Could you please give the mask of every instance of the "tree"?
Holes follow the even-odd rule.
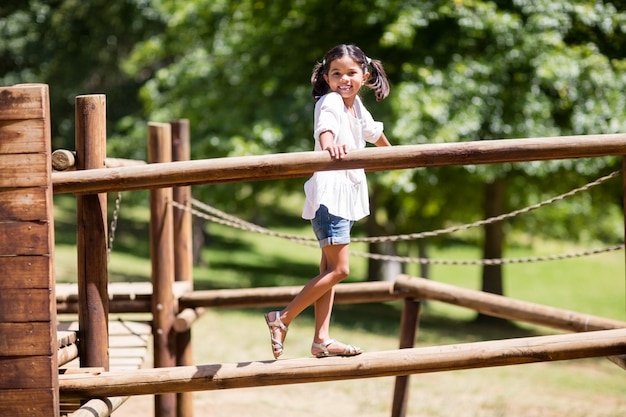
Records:
[[[397,116],[393,136],[407,140],[416,139],[420,142],[470,140],[623,132],[626,125],[623,93],[626,63],[617,46],[624,41],[625,9],[610,2],[582,1],[528,1],[498,2],[457,0],[407,3],[398,14],[396,21],[388,26],[382,38],[383,46],[399,48],[420,58],[403,61],[402,82],[396,88],[393,113]],[[547,186],[554,175],[563,171],[585,173],[602,171],[611,160],[560,162],[492,167],[467,167],[485,183],[484,200],[486,216],[499,214],[513,197],[526,194],[516,188],[515,176],[530,176],[535,184]],[[505,235],[499,226],[489,226],[486,231],[484,250],[485,257],[501,255]],[[502,293],[502,278],[500,266],[485,267],[483,275],[483,290]],[[417,183],[417,177],[407,178],[407,183]]]
[[[121,62],[139,40],[149,37],[160,29],[162,23],[154,19],[148,2],[140,0],[122,0],[113,2],[101,0],[83,2],[71,0],[31,0],[22,2],[7,2],[0,7],[0,83],[5,86],[20,83],[47,83],[50,87],[51,114],[53,144],[55,148],[74,149],[74,97],[83,94],[106,94],[109,105],[107,109],[108,131],[114,133],[118,121],[141,110],[138,92],[144,80],[140,78],[132,79],[122,71]]]

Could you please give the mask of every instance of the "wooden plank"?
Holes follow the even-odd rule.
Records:
[[[34,188],[10,189],[0,189],[0,221],[25,221],[46,220],[46,198],[47,188],[35,187]]]
[[[25,322],[25,323],[37,321],[38,322],[42,321],[51,322],[53,318],[52,312],[47,308],[41,308],[50,304],[53,300],[51,291],[47,289],[6,289],[0,292],[0,322]]]
[[[57,338],[58,346],[61,347],[76,343],[77,339],[77,331],[59,330],[57,332]]]
[[[556,361],[625,354],[626,350],[626,329],[617,329],[570,334],[522,338],[374,352],[362,354],[351,358],[331,357],[322,360],[315,358],[302,358],[235,363],[229,363],[163,368],[143,369],[130,372],[108,372],[98,375],[62,375],[58,378],[61,396],[85,398],[96,396],[138,395],[239,388],[392,376],[525,364],[546,361]]]
[[[24,84],[8,87],[0,87],[0,120],[13,120],[36,119],[44,118],[49,116],[48,91],[48,86],[44,84]]]
[[[49,374],[53,372],[52,365],[52,359],[47,356],[31,356],[27,357],[0,357],[0,390],[11,389],[19,389],[40,388],[50,384]]]
[[[17,389],[0,391],[0,416],[23,417],[49,417],[58,415],[58,402],[56,399],[56,394],[55,389],[45,388],[33,389],[21,390]]]
[[[0,154],[0,187],[38,187],[47,185],[51,170],[48,171],[34,168],[49,163],[47,155],[43,153],[40,154],[24,154],[14,155]]]
[[[43,135],[45,131],[45,123],[41,120],[20,120],[18,121],[0,121],[0,154],[14,154],[37,153],[46,152],[45,143]]]
[[[49,254],[51,251],[49,239],[49,226],[47,223],[33,222],[23,222],[19,223],[0,223],[0,256]]]
[[[0,256],[0,290],[9,289],[32,288],[50,288],[50,283],[48,277],[51,271],[51,258],[48,256],[39,256]]]
[[[50,327],[50,323],[42,322],[32,322],[30,323],[0,323],[0,356],[27,356],[52,355],[52,349],[51,341],[52,337]],[[56,355],[56,340],[54,350]]]

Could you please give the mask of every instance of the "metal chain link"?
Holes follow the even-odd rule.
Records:
[[[351,242],[376,242],[414,240],[460,231],[493,223],[517,216],[573,196],[605,182],[619,175],[621,171],[616,171],[608,175],[600,178],[581,187],[531,206],[508,213],[472,223],[433,231],[399,235],[362,238],[352,238]],[[405,263],[440,265],[496,265],[557,260],[585,256],[624,249],[626,245],[622,244],[609,247],[569,254],[536,257],[497,259],[465,260],[444,260],[385,255],[351,251],[353,255],[367,258]],[[309,246],[318,246],[315,238],[301,236],[273,231],[243,220],[228,214],[197,200],[193,199],[192,205],[201,208],[203,212],[173,201],[169,202],[175,207],[187,211],[206,220],[242,230],[250,231],[284,239]]]
[[[107,255],[111,255],[110,254],[113,248],[113,245],[118,222],[121,203],[122,197],[122,193],[118,191],[117,197],[115,201],[115,207],[113,212],[112,219],[110,225],[110,229],[107,248]]]
[[[392,236],[373,237],[365,238],[354,238],[350,241],[357,242],[381,242],[415,240],[447,234],[465,230],[494,223],[518,216],[554,203],[582,192],[586,191],[611,179],[619,175],[621,171],[616,171],[583,186],[536,204],[504,214],[493,217],[468,224],[431,231],[409,234],[404,234]]]

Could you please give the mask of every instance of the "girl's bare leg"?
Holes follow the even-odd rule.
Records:
[[[286,326],[307,307],[315,303],[316,329],[316,339],[322,336],[327,337],[334,296],[333,287],[349,275],[349,249],[347,244],[340,245],[328,245],[322,249],[322,259],[320,263],[320,269],[325,268],[320,274],[307,283],[296,297],[279,313],[281,320]],[[274,337],[282,342],[286,336],[286,332],[276,326],[272,329]],[[271,321],[275,319],[275,313],[271,312],[268,317]],[[317,300],[321,301],[318,306]]]

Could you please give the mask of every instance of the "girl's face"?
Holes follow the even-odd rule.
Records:
[[[340,94],[343,99],[346,106],[351,107],[361,87],[369,77],[369,72],[364,73],[361,67],[358,63],[345,54],[344,56],[335,60],[330,63],[328,74],[324,74],[324,78],[332,91]]]

